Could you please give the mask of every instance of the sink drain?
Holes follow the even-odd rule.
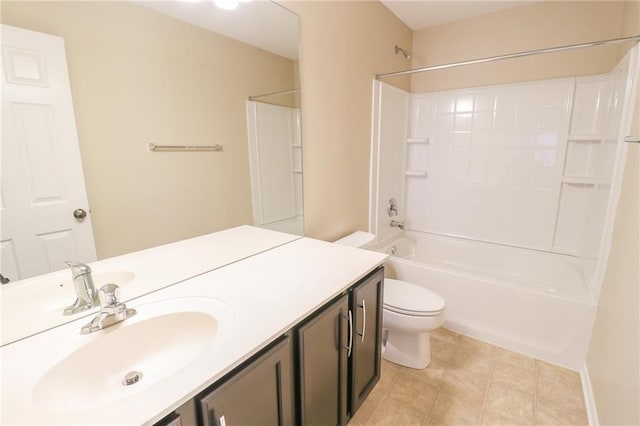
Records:
[[[133,371],[126,374],[122,382],[123,385],[128,386],[132,385],[140,381],[143,376],[143,373],[138,371]]]

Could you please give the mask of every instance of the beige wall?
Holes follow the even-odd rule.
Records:
[[[590,1],[586,2],[564,1],[545,1],[472,18],[465,19],[415,32],[413,40],[413,68],[494,56],[511,53],[619,37],[621,22],[623,18],[623,3],[615,1]],[[420,92],[506,83],[568,76],[597,74],[610,71],[617,62],[618,48],[609,46],[562,53],[549,54],[417,74],[412,77],[412,92]]]
[[[98,255],[103,258],[252,222],[248,158],[246,136],[245,101],[248,96],[293,88],[295,64],[291,61],[126,2],[10,2],[2,1],[2,22],[8,24],[64,37],[66,46],[77,124]],[[217,153],[151,153],[146,146],[152,137],[160,144],[224,145],[224,151]]]
[[[640,144],[629,144],[622,189],[615,223],[611,250],[586,361],[600,424],[607,425],[640,425],[640,220]],[[640,34],[640,2],[634,1],[625,4],[623,36]],[[640,136],[640,89],[636,101],[632,134]]]
[[[367,1],[333,2],[315,1],[311,2],[283,2],[284,6],[299,14],[301,21],[301,53],[300,64],[302,99],[305,235],[326,240],[333,240],[355,230],[368,229],[369,167],[371,127],[372,83],[375,73],[407,68],[409,63],[394,53],[394,45],[411,46],[411,30],[379,2]]]

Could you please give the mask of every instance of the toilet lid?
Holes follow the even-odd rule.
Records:
[[[442,297],[428,289],[415,284],[393,279],[389,279],[385,278],[384,297],[384,307],[393,311],[410,315],[416,315],[423,316],[427,314],[433,315],[437,314],[443,310],[445,306],[445,302]]]

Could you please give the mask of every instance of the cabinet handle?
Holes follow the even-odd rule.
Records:
[[[366,330],[366,304],[364,299],[362,299],[362,304],[358,306],[363,309],[363,322],[362,333],[358,332],[358,335],[361,336],[361,342],[363,343],[365,338]]]
[[[350,309],[348,312],[348,317],[349,341],[348,345],[344,346],[344,348],[348,350],[348,355],[346,356],[351,357],[353,338],[353,317],[352,312]]]

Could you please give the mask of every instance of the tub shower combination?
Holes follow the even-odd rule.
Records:
[[[422,285],[434,291],[445,299],[447,306],[445,313],[445,325],[460,332],[516,351],[552,361],[577,359],[586,349],[589,335],[584,332],[584,326],[592,320],[594,305],[590,294],[586,291],[581,266],[573,257],[421,232],[406,231],[380,250],[392,255],[386,264],[390,277]],[[567,361],[566,366],[576,367]]]
[[[536,81],[425,93],[410,93],[378,81],[374,83],[374,130],[372,146],[370,232],[377,234],[377,249],[391,255],[386,265],[388,277],[423,285],[446,300],[445,325],[460,332],[553,363],[580,371],[584,362],[606,263],[626,150],[624,136],[629,127],[631,97],[639,62],[634,46],[609,74]],[[389,223],[403,223],[404,230]],[[392,198],[396,208],[389,207]]]

